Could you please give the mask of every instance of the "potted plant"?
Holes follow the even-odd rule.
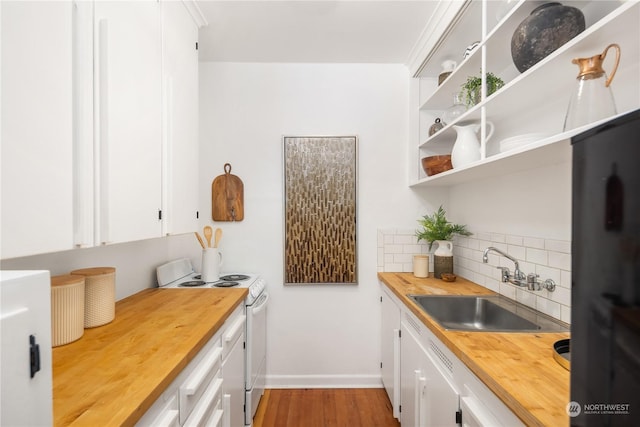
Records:
[[[426,215],[418,221],[423,228],[415,231],[418,241],[423,240],[429,243],[429,251],[435,241],[438,245],[438,249],[434,252],[434,276],[441,279],[443,273],[453,273],[453,263],[452,242],[450,241],[454,235],[459,235],[468,236],[472,234],[467,230],[465,225],[455,224],[450,223],[446,218],[446,213],[441,205],[438,210],[431,215]]]
[[[470,76],[462,86],[462,88],[466,104],[470,107],[477,104],[480,101],[482,80],[480,76]],[[500,78],[490,72],[486,72],[486,91],[488,96],[504,86],[504,81]]]
[[[446,218],[446,212],[441,205],[438,210],[431,215],[426,215],[418,221],[422,228],[416,231],[416,234],[418,241],[422,240],[429,243],[429,251],[431,249],[433,242],[440,241],[450,241],[454,235],[468,236],[472,234],[466,229],[466,225],[454,224],[450,223]]]

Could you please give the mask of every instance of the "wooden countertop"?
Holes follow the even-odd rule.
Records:
[[[247,294],[247,289],[154,289],[144,290],[116,303],[115,319],[110,324],[85,330],[83,337],[76,341],[53,349],[53,413],[55,426],[133,426],[215,333]]]
[[[569,418],[564,408],[569,402],[570,374],[553,359],[553,344],[558,340],[568,338],[570,333],[501,333],[450,331],[444,329],[411,300],[405,296],[409,294],[478,295],[495,293],[483,287],[461,278],[451,284],[432,278],[420,279],[409,273],[378,273],[379,279],[490,389],[528,426],[569,426]]]

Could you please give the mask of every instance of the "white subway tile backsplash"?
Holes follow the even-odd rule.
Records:
[[[506,238],[506,243],[509,245],[523,246],[523,237],[519,236],[513,236],[507,235]]]
[[[404,270],[402,264],[389,263],[385,263],[383,271],[398,272],[403,272]]]
[[[499,293],[511,299],[516,300],[516,287],[510,283],[500,282],[500,288],[499,286],[500,291]]]
[[[523,288],[518,288],[516,291],[516,301],[533,308],[537,307],[536,306],[536,295],[529,291]]]
[[[467,247],[470,249],[476,250],[480,249],[479,242],[479,240],[475,238],[468,238],[467,241]]]
[[[385,245],[385,252],[388,253],[403,253],[404,251],[403,245],[391,244],[387,245]]]
[[[552,279],[557,285],[561,282],[561,271],[558,269],[552,268],[545,266],[539,265],[535,265],[535,274],[538,274],[541,281],[548,279]]]
[[[471,237],[458,236],[454,240],[454,272],[458,275],[505,296],[568,323],[570,322],[571,289],[571,242],[532,236],[521,236],[492,232],[475,232]],[[386,229],[378,231],[378,271],[395,271],[412,272],[412,255],[434,252],[429,250],[427,243],[416,241],[415,230],[407,229]],[[501,272],[496,266],[508,267],[512,273],[514,269],[513,262],[495,253],[489,253],[489,263],[482,263],[483,252],[490,245],[508,253],[518,260],[521,271],[526,274],[535,273],[539,275],[539,280],[553,279],[557,286],[553,293],[544,290],[538,291],[529,291],[511,284],[501,282]],[[433,272],[433,260],[431,256],[429,270]]]
[[[550,266],[565,270],[571,270],[571,255],[566,253],[554,252],[548,252],[548,263]]]
[[[500,291],[500,281],[495,279],[486,278],[485,281],[484,286],[489,289],[497,293],[501,292]]]
[[[526,261],[537,264],[548,265],[548,251],[532,248],[526,248]]]
[[[401,254],[393,254],[393,262],[396,263],[412,263],[413,258],[413,254],[408,254],[405,253]]]
[[[417,239],[415,236],[411,235],[407,235],[401,234],[403,235],[395,235],[393,241],[394,244],[404,244],[402,245],[409,244],[416,244]]]
[[[562,305],[561,308],[561,316],[560,320],[562,320],[562,321],[570,324],[571,322],[571,307],[569,306]]]
[[[409,253],[414,254],[421,253],[422,249],[422,245],[411,243],[407,244],[403,244],[403,253]]]
[[[524,237],[523,240],[523,245],[527,247],[539,249],[544,249],[545,245],[545,240],[541,238],[529,237]]]
[[[568,289],[571,289],[571,273],[572,272],[568,271],[561,270],[561,277],[559,285]]]
[[[491,241],[491,233],[488,233],[480,232],[478,233],[474,233],[477,239],[482,240],[489,242]]]
[[[495,233],[491,233],[491,241],[497,243],[506,243],[506,236],[503,234]]]
[[[512,256],[519,260],[524,260],[526,256],[526,248],[522,246],[508,245],[507,248],[507,253]]]
[[[571,242],[566,241],[552,240],[547,239],[545,242],[545,249],[551,251],[564,253],[568,254],[571,253]]]
[[[566,288],[556,286],[555,290],[552,292],[547,291],[550,299],[562,305],[571,306],[571,291]]]
[[[536,302],[536,309],[541,312],[553,317],[560,320],[561,314],[561,305],[558,303],[550,300],[538,295]]]

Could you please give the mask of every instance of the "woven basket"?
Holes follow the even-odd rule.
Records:
[[[104,325],[111,322],[115,317],[115,268],[111,267],[95,267],[71,271],[71,274],[76,275],[84,276],[85,280],[85,295],[84,328],[91,328]]]
[[[85,281],[84,276],[64,275],[51,277],[51,307],[52,329],[52,347],[63,345],[77,340],[82,337],[84,330],[84,318],[85,308],[84,303]]]

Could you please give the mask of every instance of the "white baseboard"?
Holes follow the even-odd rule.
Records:
[[[381,376],[377,375],[267,375],[265,388],[383,388]]]

